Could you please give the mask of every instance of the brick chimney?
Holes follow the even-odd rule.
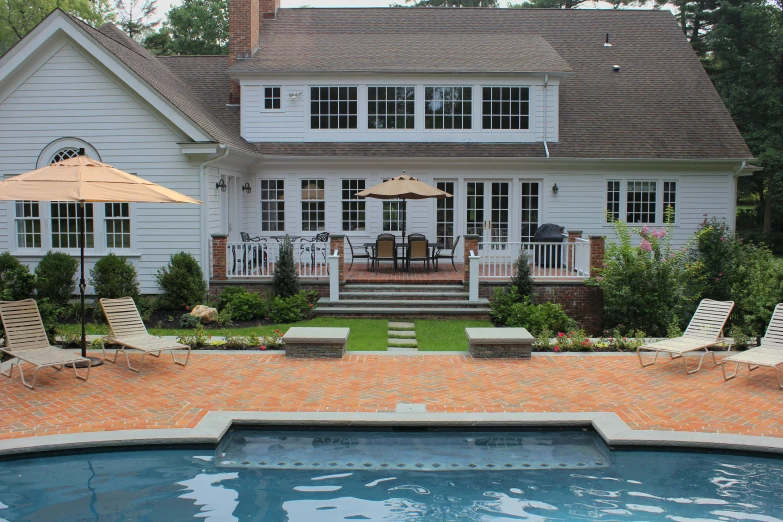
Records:
[[[277,11],[280,7],[280,0],[259,0],[260,6],[260,11],[263,19],[272,19],[276,18]]]
[[[258,50],[260,29],[263,19],[274,19],[280,6],[280,0],[229,0],[229,67],[233,65],[239,60],[248,59]],[[229,85],[229,104],[236,104],[240,103],[240,85],[231,79]]]

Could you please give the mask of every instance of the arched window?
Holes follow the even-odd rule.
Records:
[[[78,249],[81,230],[81,205],[75,202],[53,202],[47,204],[31,201],[16,201],[15,206],[16,247],[20,249]],[[131,245],[131,211],[129,203],[111,203],[101,204],[85,203],[85,248],[99,250],[129,249]],[[37,162],[39,168],[84,154],[92,158],[101,159],[97,150],[85,141],[75,138],[64,138],[53,141],[42,150]]]

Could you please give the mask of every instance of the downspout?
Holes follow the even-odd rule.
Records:
[[[209,289],[210,273],[210,255],[208,225],[208,208],[209,204],[207,183],[206,168],[216,162],[226,158],[230,150],[226,145],[218,144],[219,148],[225,149],[222,155],[207,160],[200,164],[200,198],[202,202],[201,211],[202,247],[201,262]]]
[[[547,95],[548,79],[548,75],[545,75],[543,87],[544,87],[543,92],[543,144],[545,152],[546,158],[550,158],[550,155],[547,143]]]

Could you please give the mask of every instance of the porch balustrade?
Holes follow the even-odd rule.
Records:
[[[581,238],[571,238],[570,242],[479,242],[477,254],[480,258],[478,265],[480,279],[508,279],[514,275],[514,265],[520,254],[524,252],[528,255],[532,277],[539,279],[570,278],[587,279],[590,275],[590,242]]]
[[[274,241],[267,242],[227,242],[225,249],[226,261],[225,265],[227,278],[259,278],[272,277],[279,258],[281,243]],[[294,243],[293,251],[296,270],[299,278],[328,278],[329,274],[328,264],[329,242],[314,242],[306,244],[306,248],[301,248],[300,243]]]

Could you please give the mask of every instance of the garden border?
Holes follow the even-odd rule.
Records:
[[[517,427],[592,427],[610,447],[649,447],[715,449],[727,451],[746,451],[783,454],[783,438],[773,437],[696,432],[633,430],[614,413],[598,412],[489,413],[448,413],[348,412],[300,412],[211,411],[193,428],[179,428],[92,432],[19,438],[0,441],[0,456],[6,456],[59,451],[94,449],[116,446],[139,447],[155,445],[202,444],[217,445],[232,426],[362,426],[366,426]]]

